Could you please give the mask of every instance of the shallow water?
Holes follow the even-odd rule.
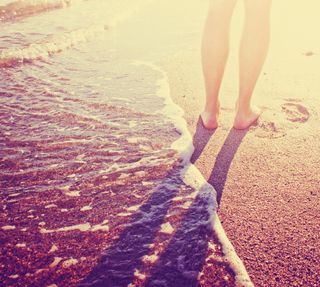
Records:
[[[179,51],[193,38],[201,22],[183,22],[188,33],[182,34],[180,24],[171,29],[163,29],[163,25],[173,25],[173,18],[165,24],[150,13],[152,8],[146,1],[92,1],[72,1],[70,6],[32,15],[27,14],[1,22],[0,91],[0,135],[1,237],[2,247],[0,280],[7,286],[74,286],[80,283],[91,286],[127,286],[131,283],[162,286],[193,286],[199,279],[207,258],[218,264],[222,275],[214,280],[222,280],[227,287],[234,284],[233,272],[223,258],[223,254],[210,226],[212,211],[215,205],[215,194],[205,189],[199,191],[183,182],[180,175],[184,166],[177,152],[171,145],[181,136],[174,123],[164,111],[166,101],[158,95],[163,83],[163,72],[148,63],[163,59],[167,54]],[[137,7],[147,19],[131,17]],[[211,283],[202,278],[203,287]],[[167,273],[169,264],[174,272]],[[151,25],[147,30],[145,21]],[[183,35],[183,40],[175,41]],[[135,30],[126,28],[132,25]]]

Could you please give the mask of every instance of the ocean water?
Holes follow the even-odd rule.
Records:
[[[205,10],[205,0],[200,3],[198,14],[189,12],[182,15],[179,4],[171,5],[169,1],[97,1],[28,1],[18,2],[2,1],[0,11],[0,190],[0,238],[1,250],[0,281],[6,286],[193,286],[211,286],[220,282],[218,286],[251,286],[250,279],[227,239],[216,215],[216,194],[189,160],[193,150],[191,136],[187,130],[182,110],[172,103],[166,75],[156,63],[186,47],[190,41],[196,41],[202,17],[194,17]],[[209,278],[205,275],[210,266],[218,266],[218,278]],[[181,22],[175,18],[178,12]]]

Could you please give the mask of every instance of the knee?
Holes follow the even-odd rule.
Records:
[[[245,9],[247,14],[257,15],[258,16],[265,15],[269,15],[272,2],[272,0],[244,0],[245,2]]]
[[[237,0],[210,0],[210,3],[209,10],[208,14],[212,21],[219,22],[229,22],[233,12]]]
[[[270,11],[272,0],[245,0],[245,10],[246,24],[254,26],[258,29],[265,27],[267,28],[269,26],[270,16]]]
[[[234,7],[237,0],[210,0],[209,3],[210,3],[209,8],[210,6],[209,11],[215,12],[213,11],[226,11],[233,10]]]

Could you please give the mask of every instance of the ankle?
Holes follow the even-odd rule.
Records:
[[[245,103],[237,102],[236,107],[236,112],[240,114],[247,114],[251,113],[252,109],[251,105],[247,103]]]
[[[215,114],[219,113],[220,105],[218,102],[216,103],[209,103],[211,104],[206,103],[204,108],[204,112],[211,114]]]

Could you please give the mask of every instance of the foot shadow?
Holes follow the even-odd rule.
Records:
[[[196,129],[195,133],[193,137],[193,141],[194,151],[190,159],[190,162],[194,164],[200,156],[210,139],[214,134],[216,130],[217,129],[212,130],[206,129],[203,124],[203,122],[200,116],[199,116],[196,127]]]
[[[221,201],[224,188],[230,166],[235,155],[243,139],[246,135],[249,129],[243,130],[237,130],[232,128],[229,132],[223,145],[216,158],[215,163],[212,170],[208,180],[207,179],[208,183],[212,185],[215,189],[217,193],[217,201],[219,205]],[[201,118],[199,117],[197,124],[195,133],[193,137],[193,141],[194,151],[191,157],[190,161],[194,164],[200,156],[210,139],[214,134],[216,130],[209,130],[204,127]]]
[[[216,191],[217,195],[217,199],[218,205],[220,205],[227,177],[231,164],[238,149],[242,141],[246,135],[249,129],[243,130],[237,130],[232,128],[229,133],[225,141],[216,158],[214,166],[210,175],[208,179],[208,183],[212,185]]]

